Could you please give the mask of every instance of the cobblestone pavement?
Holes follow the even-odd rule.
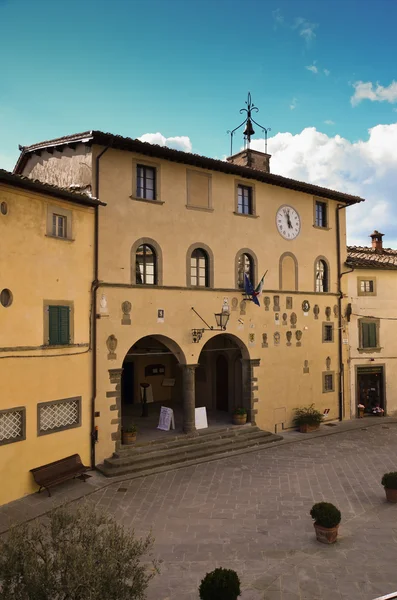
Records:
[[[397,506],[386,503],[380,481],[383,472],[397,470],[397,423],[381,424],[322,437],[302,438],[297,433],[292,435],[296,441],[227,459],[138,479],[113,483],[102,488],[103,480],[94,475],[90,484],[69,486],[54,499],[35,494],[2,508],[0,517],[23,510],[31,516],[42,513],[45,502],[80,501],[81,490],[90,489],[89,500],[113,514],[126,526],[133,527],[138,537],[152,531],[155,538],[155,555],[162,560],[161,573],[151,583],[147,600],[198,600],[198,585],[205,573],[218,566],[236,569],[242,581],[242,600],[369,600],[397,590]],[[334,546],[325,546],[316,542],[309,512],[313,503],[323,500],[335,503],[342,512],[339,540]]]
[[[205,574],[217,566],[234,568],[241,577],[244,591],[241,600],[368,600],[397,590],[397,506],[386,503],[380,481],[383,472],[397,469],[397,424],[388,424],[284,445],[194,467],[114,484],[91,494],[90,500],[112,513],[124,524],[133,527],[139,536],[152,529],[155,539],[155,555],[163,561],[160,575],[152,582],[148,598],[152,600],[198,600],[198,583]],[[339,541],[333,546],[323,546],[316,541],[309,511],[313,503],[323,500],[335,503],[343,513]]]

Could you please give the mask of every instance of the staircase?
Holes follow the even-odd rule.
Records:
[[[114,453],[112,457],[105,460],[103,464],[97,466],[98,470],[108,477],[115,477],[127,475],[131,478],[139,477],[198,464],[257,450],[266,445],[282,439],[282,437],[261,430],[256,426],[250,425],[211,428],[197,432],[195,436],[174,436],[170,438],[138,443],[131,446],[126,446]]]

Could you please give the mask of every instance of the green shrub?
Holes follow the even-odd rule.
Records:
[[[247,411],[246,409],[242,407],[239,407],[234,409],[234,415],[240,415],[242,416],[247,415]]]
[[[397,489],[397,472],[388,472],[390,473],[385,473],[382,478],[381,482],[384,487],[388,489],[393,489],[393,490]]]
[[[335,527],[340,524],[341,518],[341,513],[337,507],[330,503],[325,502],[321,502],[313,505],[313,506],[310,512],[311,517],[313,518],[316,524],[322,527],[329,528]]]
[[[206,574],[199,587],[199,595],[201,600],[237,600],[241,593],[240,588],[240,581],[236,572],[232,570],[222,568],[218,568],[213,571]]]
[[[124,431],[122,432],[127,433],[133,434],[137,433],[137,426],[133,424],[132,424],[122,430]]]
[[[314,408],[314,404],[309,405],[311,406],[306,407],[296,408],[293,423],[295,427],[299,427],[302,425],[319,425],[323,420],[323,414]]]
[[[87,503],[80,506],[62,507],[52,512],[46,518],[11,528],[8,534],[0,539],[0,600],[143,600],[150,581],[158,571],[157,563],[149,559],[154,540],[149,536],[144,539],[135,539],[133,531],[125,528],[108,515],[96,511],[92,505]]]

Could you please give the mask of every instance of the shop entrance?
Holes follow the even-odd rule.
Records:
[[[385,413],[384,382],[384,370],[382,366],[375,367],[357,367],[357,405],[360,404],[364,405],[364,414],[370,416],[380,414],[383,410]]]

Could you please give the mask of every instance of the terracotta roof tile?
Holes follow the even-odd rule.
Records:
[[[397,249],[385,248],[381,250],[372,249],[372,247],[348,246],[347,249],[347,258],[346,265],[356,268],[367,268],[371,269],[375,268],[380,269],[397,269]]]

